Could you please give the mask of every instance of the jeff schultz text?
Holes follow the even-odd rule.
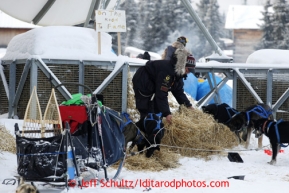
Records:
[[[123,180],[106,180],[102,179],[98,181],[97,179],[93,179],[89,181],[83,181],[82,179],[82,186],[85,187],[94,187],[98,185],[103,188],[111,188],[116,187],[131,188],[140,187],[147,188],[151,187],[152,188],[176,188],[174,189],[183,188],[208,188],[206,187],[213,188],[228,188],[229,186],[229,182],[227,181],[212,181],[206,182],[208,181],[194,180],[182,180],[184,179],[178,180],[175,179],[171,180],[159,180],[145,179],[127,180],[121,179]]]

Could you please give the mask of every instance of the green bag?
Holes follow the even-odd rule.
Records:
[[[80,105],[84,104],[82,100],[81,99],[82,94],[80,93],[76,93],[78,94],[72,94],[72,99],[66,100],[68,101],[64,101],[60,104],[65,105]],[[91,94],[87,94],[86,96],[91,97]]]

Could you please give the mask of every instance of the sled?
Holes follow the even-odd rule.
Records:
[[[97,96],[91,92],[91,99],[86,98],[84,105],[62,107],[57,105],[54,89],[60,86],[70,84],[83,86],[91,91],[88,87],[77,83],[63,83],[52,89],[52,93],[45,111],[43,119],[41,119],[41,110],[37,111],[39,115],[39,123],[38,127],[27,131],[27,127],[23,127],[22,131],[15,123],[16,144],[17,152],[17,170],[19,177],[23,178],[25,182],[44,182],[44,184],[53,186],[64,186],[68,189],[70,185],[73,187],[82,185],[80,180],[88,168],[98,174],[93,178],[101,181],[100,171],[104,171],[104,180],[115,179],[119,176],[125,161],[125,140],[120,127],[123,123],[122,115],[118,112],[103,105],[97,100]],[[73,117],[77,117],[76,121],[79,121],[82,127],[87,129],[79,133],[74,132],[71,128]],[[116,171],[112,175],[108,175],[107,168],[118,163]],[[31,101],[36,101],[36,108],[40,109],[39,103],[34,99],[38,97],[34,88]],[[32,102],[28,104],[27,110],[32,112],[31,108],[35,106]],[[53,136],[47,136],[46,133],[53,133]],[[83,114],[79,120],[79,113]],[[53,125],[47,128],[48,124]],[[75,182],[74,186],[72,182]]]

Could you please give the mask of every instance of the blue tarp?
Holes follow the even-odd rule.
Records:
[[[208,80],[204,80],[203,82],[199,82],[198,80],[193,74],[189,74],[186,80],[184,80],[184,89],[187,94],[188,94],[197,101],[199,100],[206,95],[206,94],[210,92],[211,88],[210,88]],[[221,103],[226,103],[230,106],[232,106],[232,88],[228,85],[224,85],[219,91],[220,96],[221,100]],[[215,76],[217,84],[222,80],[220,77],[216,76]],[[209,104],[216,103],[218,102],[213,100],[215,99],[212,99],[209,103]],[[210,76],[213,81],[211,73]]]
[[[184,88],[185,92],[191,96],[192,98],[196,100],[197,96],[198,84],[198,80],[193,74],[189,73],[187,76],[186,80],[184,80]]]

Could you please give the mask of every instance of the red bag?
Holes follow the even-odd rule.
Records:
[[[79,125],[82,125],[88,118],[86,108],[85,106],[81,106],[75,105],[68,106],[61,105],[59,108],[63,125],[63,128],[65,128],[65,123],[68,122],[70,126],[70,130],[71,134],[72,134],[76,133],[79,127]]]

